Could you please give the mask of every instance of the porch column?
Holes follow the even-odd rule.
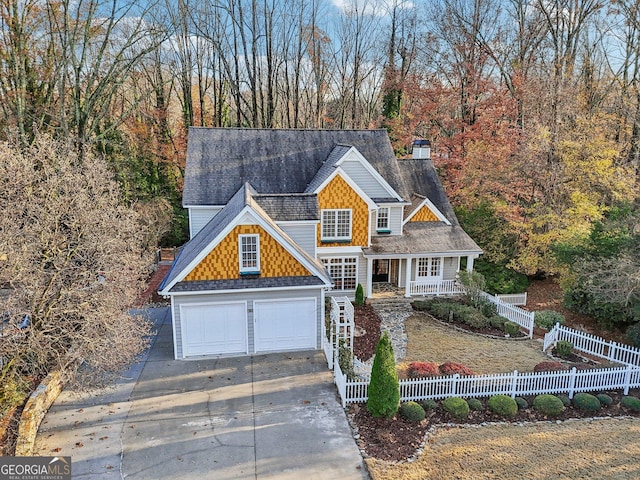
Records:
[[[411,274],[411,267],[412,259],[407,257],[406,262],[405,293],[405,297],[410,298],[411,296],[410,290]]]
[[[373,293],[372,288],[373,263],[373,259],[369,257],[368,259],[367,257],[367,280],[365,296],[369,298],[371,298]]]
[[[469,255],[467,258],[467,268],[466,266],[467,272],[471,273],[473,271],[474,261],[475,256]]]

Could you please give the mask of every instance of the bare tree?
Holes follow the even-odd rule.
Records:
[[[117,186],[103,161],[87,152],[81,162],[74,146],[60,143],[41,136],[26,150],[7,144],[0,144],[0,174],[5,180],[0,186],[0,200],[4,208],[0,221],[0,283],[8,295],[0,305],[6,322],[1,332],[0,355],[4,360],[3,382],[15,376],[41,375],[54,368],[63,368],[71,375],[80,359],[80,378],[85,382],[105,381],[131,363],[145,348],[149,325],[143,319],[131,316],[129,311],[141,289],[150,264],[150,256],[143,243],[148,239],[135,210],[121,205]]]
[[[134,103],[118,113],[111,110],[113,98],[129,75],[148,53],[156,49],[166,37],[166,31],[149,22],[150,13],[156,5],[152,2],[140,6],[139,2],[112,0],[63,0],[59,2],[47,2],[51,40],[59,56],[57,62],[60,79],[57,83],[59,102],[56,121],[64,138],[74,138],[80,152],[98,137],[106,138],[116,128],[137,108]]]

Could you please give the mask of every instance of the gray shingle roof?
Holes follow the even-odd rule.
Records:
[[[249,182],[261,194],[304,193],[312,182],[327,159],[336,157],[345,146],[354,146],[403,198],[408,198],[400,170],[388,137],[386,130],[325,130],[281,129],[199,128],[191,127],[189,133],[183,196],[183,205],[225,205],[244,182]]]
[[[318,278],[313,276],[292,276],[288,277],[256,278],[229,279],[224,280],[177,282],[170,290],[171,293],[223,290],[248,289],[282,287],[319,286],[324,285],[324,282]]]
[[[313,192],[332,174],[336,167],[336,163],[351,149],[351,146],[343,145],[337,145],[332,151],[322,165],[313,179],[309,184],[306,189],[307,192]]]
[[[412,196],[411,200],[413,204],[411,208],[405,208],[405,218],[409,215],[418,204],[415,194],[428,198],[453,225],[460,225],[450,203],[431,160],[419,159],[402,159],[398,161],[403,178],[407,189]]]
[[[480,248],[458,224],[449,226],[442,222],[409,222],[404,227],[404,236],[378,236],[372,237],[372,243],[370,248],[363,249],[364,255],[405,254],[431,254],[455,252],[483,253]]]
[[[319,220],[320,216],[316,194],[290,194],[292,195],[279,194],[266,195],[257,194],[253,196],[255,200],[269,216],[275,221],[290,221]]]

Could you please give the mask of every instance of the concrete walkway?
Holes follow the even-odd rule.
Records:
[[[189,361],[174,361],[169,309],[163,308],[146,311],[159,330],[153,346],[145,359],[124,374],[122,381],[109,391],[96,391],[78,395],[65,390],[45,418],[36,442],[36,455],[71,455],[74,479],[122,478],[143,479],[348,479],[361,480],[367,478],[359,451],[353,439],[343,410],[338,402],[331,374],[321,353],[313,351],[220,359]]]

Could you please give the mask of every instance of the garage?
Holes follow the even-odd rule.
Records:
[[[182,305],[180,309],[182,344],[182,350],[184,357],[203,355],[247,354],[247,302],[236,302],[201,305]]]
[[[255,352],[264,352],[288,350],[311,349],[317,348],[317,306],[315,298],[304,298],[306,299],[254,301],[255,341]]]

